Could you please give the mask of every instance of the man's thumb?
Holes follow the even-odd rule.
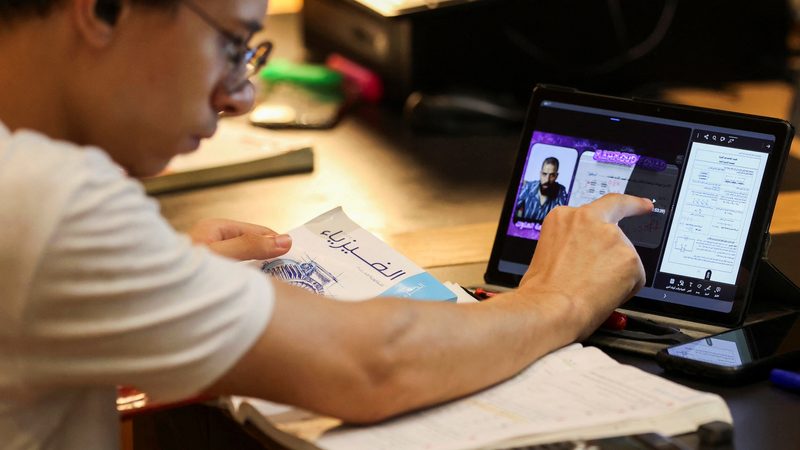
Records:
[[[276,257],[284,254],[291,248],[292,240],[290,236],[285,234],[279,235],[268,235],[246,234],[238,237],[212,243],[208,246],[211,250],[221,255],[240,260],[259,259],[266,259]]]

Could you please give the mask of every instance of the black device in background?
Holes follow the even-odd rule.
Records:
[[[737,80],[787,78],[787,39],[792,17],[788,0],[656,0],[652,1],[626,0],[587,1],[583,0],[476,0],[461,2],[426,2],[435,7],[418,9],[388,17],[356,0],[305,0],[302,15],[303,40],[312,57],[322,60],[332,52],[337,52],[377,73],[385,83],[387,98],[402,102],[413,90],[434,94],[455,86],[515,94],[523,106],[527,101],[530,87],[538,82],[568,85],[597,92],[629,94],[635,89],[659,83],[705,85]]]
[[[408,125],[414,130],[428,132],[436,132],[454,134],[489,134],[507,131],[516,131],[523,124],[525,116],[525,109],[515,105],[513,100],[500,98],[488,92],[453,91],[432,94],[419,92],[415,92],[409,95],[404,106],[404,117]]]
[[[768,370],[777,366],[800,366],[800,313],[795,312],[744,326],[735,329],[664,349],[658,352],[655,359],[665,369],[691,375],[731,382],[746,381],[766,376]]]

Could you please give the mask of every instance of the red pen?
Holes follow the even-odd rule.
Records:
[[[487,299],[492,297],[497,294],[494,292],[488,291],[482,288],[476,288],[474,292],[475,296],[482,300]]]
[[[611,330],[623,330],[626,328],[628,319],[626,314],[615,311],[605,320],[601,326],[603,328]]]

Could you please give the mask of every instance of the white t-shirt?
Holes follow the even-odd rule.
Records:
[[[172,401],[191,396],[214,382],[250,348],[266,326],[273,308],[274,294],[271,283],[260,271],[215,255],[174,231],[159,214],[157,203],[146,197],[139,182],[131,179],[100,150],[59,142],[28,130],[12,133],[0,122],[0,447],[7,449],[109,449],[119,447],[118,417],[115,410],[115,385],[126,385],[147,392],[153,401]]]

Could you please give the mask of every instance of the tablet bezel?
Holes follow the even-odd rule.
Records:
[[[776,139],[774,147],[768,158],[747,238],[736,285],[746,287],[737,290],[732,310],[728,313],[641,298],[635,296],[624,305],[626,309],[721,326],[735,326],[741,323],[752,295],[758,261],[762,254],[775,205],[780,182],[795,129],[787,122],[779,119],[631,98],[614,97],[583,92],[574,89],[550,86],[538,85],[533,91],[515,163],[495,237],[489,262],[484,278],[487,283],[505,286],[517,286],[522,276],[498,271],[503,241],[506,237],[519,184],[528,154],[531,137],[535,129],[540,105],[546,100],[615,111],[702,124],[708,126],[744,130],[774,135]],[[534,252],[537,242],[533,240]]]

